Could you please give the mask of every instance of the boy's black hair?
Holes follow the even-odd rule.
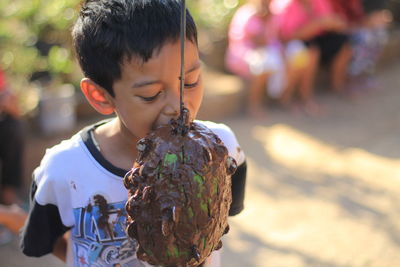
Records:
[[[86,0],[82,7],[81,11],[72,31],[76,55],[84,75],[92,80],[105,89],[114,97],[114,92],[112,86],[114,81],[121,77],[121,66],[124,60],[136,57],[144,63],[150,59],[155,51],[157,52],[165,43],[178,40],[180,35],[180,23],[181,1],[177,0]],[[186,23],[186,38],[197,45],[197,30],[193,19],[187,10]]]

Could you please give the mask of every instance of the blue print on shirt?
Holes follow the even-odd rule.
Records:
[[[147,266],[142,262],[136,258],[136,248],[137,244],[135,240],[128,238],[125,233],[127,215],[125,209],[125,202],[109,203],[100,195],[95,195],[90,203],[85,207],[74,209],[75,225],[72,230],[72,234],[74,255],[75,266],[113,266],[117,265],[127,267],[142,267]]]

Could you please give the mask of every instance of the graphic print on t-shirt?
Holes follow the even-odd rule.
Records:
[[[126,219],[125,202],[108,203],[102,195],[98,194],[94,196],[86,207],[73,209],[76,226],[72,229],[73,249],[76,256],[74,266],[110,266],[139,267],[146,266],[136,258],[136,250],[137,244],[135,240],[127,238],[125,233]]]

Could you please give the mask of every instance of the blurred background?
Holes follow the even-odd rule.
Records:
[[[227,61],[227,52],[234,41],[232,35],[234,18],[242,7],[251,5],[255,11],[263,0],[188,0],[187,4],[199,28],[199,46],[204,71],[205,95],[199,118],[225,123],[232,128],[246,154],[249,168],[244,212],[230,219],[231,231],[224,239],[222,266],[238,267],[249,266],[265,267],[274,266],[398,266],[400,261],[400,54],[400,0],[378,1],[359,1],[362,10],[352,22],[331,5],[344,24],[339,31],[348,37],[351,54],[344,65],[346,81],[341,88],[331,90],[331,69],[317,63],[312,85],[312,99],[304,96],[300,88],[292,94],[289,101],[285,96],[286,85],[281,84],[281,95],[271,94],[272,79],[274,72],[282,70],[268,69],[259,90],[253,88],[253,79],[261,73],[250,71],[249,75],[236,72]],[[85,126],[102,118],[87,103],[79,89],[82,74],[72,52],[70,31],[80,6],[80,0],[0,0],[0,67],[3,71],[8,90],[16,97],[25,138],[23,154],[22,179],[16,191],[20,206],[27,208],[31,173],[39,163],[47,147],[51,147]],[[18,238],[14,236],[0,245],[1,266],[64,266],[52,255],[37,259],[29,259],[18,251]],[[285,14],[292,3],[301,0],[276,0],[268,3],[267,10],[249,12],[270,21],[276,17],[289,21]],[[300,36],[283,36],[278,27],[277,39],[285,52],[291,40],[300,40],[311,59],[313,44]],[[283,58],[284,80],[289,80],[289,65]],[[267,41],[259,45],[249,46],[254,51],[271,43]],[[269,61],[272,51],[257,55],[256,59],[266,57]],[[241,62],[251,70],[254,60]],[[371,48],[367,41],[363,42],[365,36],[374,41]],[[379,28],[382,35],[367,35]],[[252,104],[257,101],[262,109],[254,110]],[[368,68],[362,65],[366,58],[370,59]],[[350,71],[360,65],[361,72]],[[272,32],[271,24],[264,32]]]

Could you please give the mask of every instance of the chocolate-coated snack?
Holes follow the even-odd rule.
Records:
[[[236,161],[229,156],[226,148],[222,142],[211,130],[199,123],[186,121],[183,126],[176,120],[172,120],[169,124],[159,127],[138,142],[137,147],[139,155],[133,167],[124,178],[124,183],[129,192],[129,198],[126,204],[128,216],[127,234],[138,241],[139,246],[137,253],[138,258],[153,265],[188,267],[201,266],[212,251],[220,248],[222,244],[220,239],[229,229],[227,221],[228,213],[231,202],[231,176],[236,170]]]

